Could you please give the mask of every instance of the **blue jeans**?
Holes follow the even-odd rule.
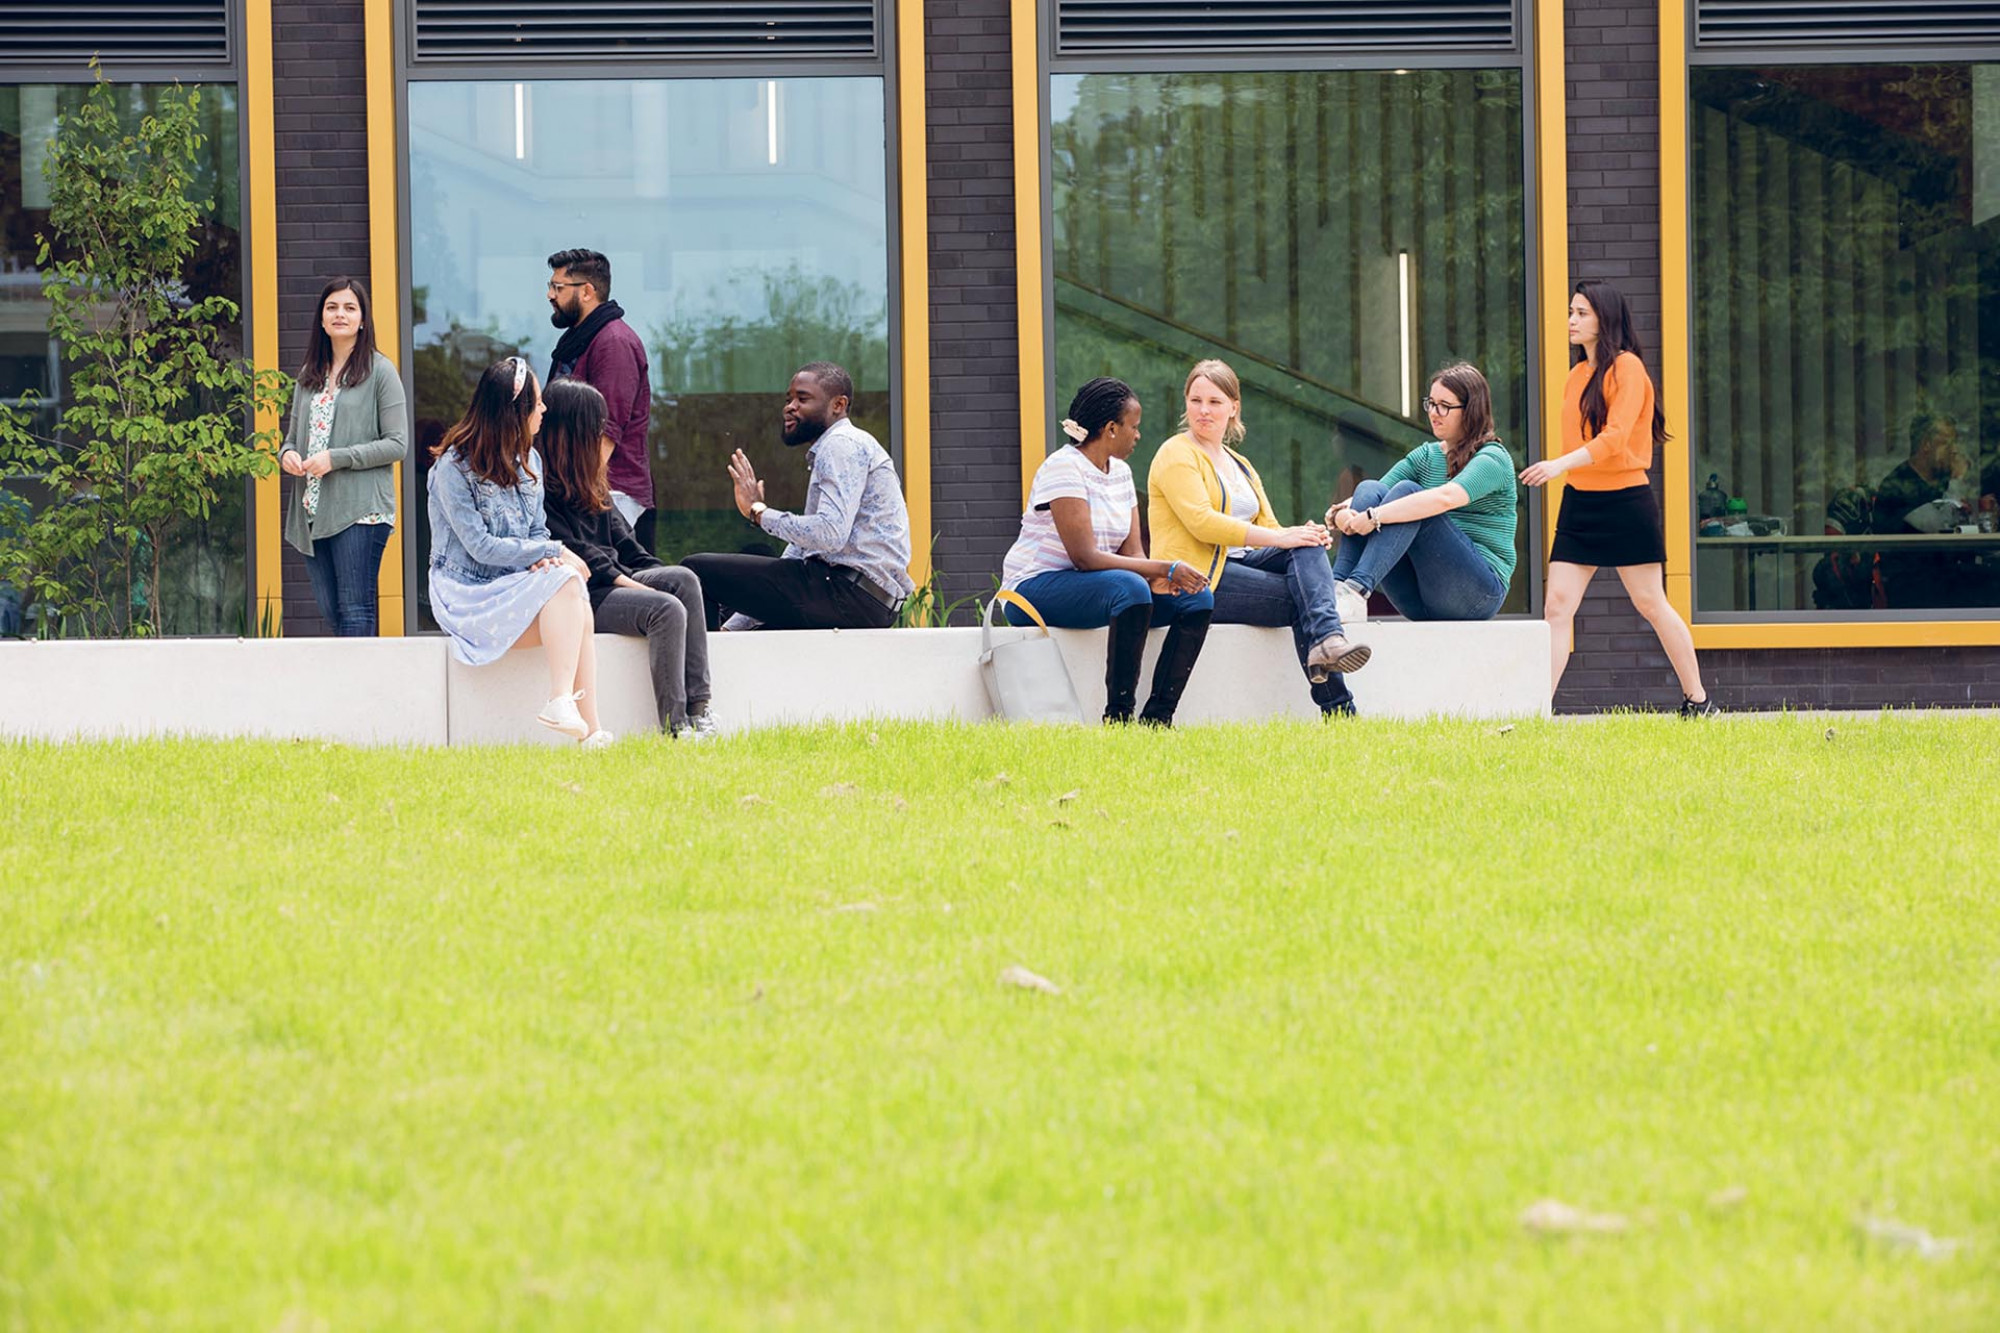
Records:
[[[1115,616],[1140,604],[1151,604],[1153,627],[1169,625],[1181,615],[1208,611],[1216,605],[1213,592],[1166,595],[1152,593],[1145,577],[1127,570],[1080,571],[1072,569],[1041,573],[1023,581],[1015,590],[1035,607],[1050,627],[1081,629],[1107,627]],[[1006,620],[1019,627],[1034,623],[1014,605],[1005,606]]]
[[[1493,618],[1504,601],[1508,587],[1464,532],[1445,514],[1415,522],[1390,524],[1367,536],[1344,536],[1333,564],[1334,576],[1350,580],[1367,594],[1379,590],[1389,597],[1401,614],[1411,620],[1471,621]],[[1388,488],[1371,479],[1357,487],[1350,506],[1357,511],[1420,492],[1424,488],[1409,480]]]
[[[1334,575],[1322,547],[1250,549],[1244,557],[1229,556],[1214,591],[1215,607],[1213,623],[1291,628],[1302,673],[1312,645],[1342,629],[1334,602]],[[1352,710],[1352,696],[1338,672],[1311,688],[1312,697],[1324,712]]]
[[[388,524],[356,524],[333,536],[314,541],[314,554],[304,557],[318,611],[337,637],[373,637],[378,629],[377,591],[380,563],[392,528]]]

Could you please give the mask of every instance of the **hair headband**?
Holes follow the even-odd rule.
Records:
[[[528,371],[528,366],[523,358],[516,356],[510,358],[515,366],[511,399],[518,399],[525,384]]]

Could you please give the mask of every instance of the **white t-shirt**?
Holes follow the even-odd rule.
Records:
[[[1225,451],[1222,465],[1218,470],[1225,489],[1229,515],[1253,523],[1260,507],[1256,491],[1245,468]],[[1241,559],[1251,549],[1246,546],[1229,547],[1228,556]]]
[[[1084,499],[1088,504],[1093,538],[1098,549],[1114,553],[1129,535],[1137,499],[1131,468],[1122,460],[1110,459],[1108,470],[1102,472],[1075,446],[1065,446],[1045,460],[1036,473],[1018,539],[1007,554],[1003,567],[1003,587],[1011,590],[1039,573],[1074,569],[1049,507],[1053,500],[1067,498]]]

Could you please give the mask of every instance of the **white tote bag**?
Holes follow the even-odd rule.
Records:
[[[1011,721],[1074,724],[1084,723],[1083,709],[1069,677],[1061,651],[1040,615],[1028,601],[1013,591],[1000,591],[982,610],[979,669],[996,716]],[[992,634],[994,610],[1002,601],[1017,606],[1039,626],[1039,634],[1016,641],[994,644]]]

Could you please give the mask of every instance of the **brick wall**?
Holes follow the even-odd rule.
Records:
[[[1617,284],[1632,303],[1649,370],[1659,378],[1661,288],[1657,6],[1650,0],[1568,0],[1565,11],[1570,279],[1601,278]],[[2000,649],[1939,649],[1710,651],[1700,655],[1705,682],[1729,709],[2000,705]],[[1674,707],[1679,701],[1678,685],[1655,637],[1621,592],[1615,573],[1600,571],[1578,614],[1573,658],[1555,703],[1558,712],[1591,712],[1613,707]],[[1669,421],[1669,430],[1683,442],[1688,423]]]
[[[326,279],[338,273],[367,279],[369,266],[366,107],[363,0],[273,0],[278,280],[281,366],[292,371],[300,364],[316,314],[315,301]],[[318,635],[328,631],[318,616],[300,556],[287,545],[284,549],[284,628],[287,635]],[[377,300],[393,300],[393,294],[373,294]]]
[[[1018,530],[1020,498],[1018,371],[1009,3],[1005,0],[925,0],[932,403],[931,446],[935,558],[947,599],[987,590]]]
[[[1630,301],[1649,370],[1659,381],[1661,286],[1657,5],[1651,0],[1567,0],[1565,18],[1570,282],[1596,278],[1614,283]],[[1624,595],[1614,572],[1599,572],[1577,614],[1574,653],[1555,703],[1558,712],[1594,711],[1610,707],[1677,706],[1680,696],[1675,678],[1651,630]],[[1682,437],[1686,423],[1669,422],[1669,430]],[[1656,493],[1661,484],[1657,459],[1653,477]]]

